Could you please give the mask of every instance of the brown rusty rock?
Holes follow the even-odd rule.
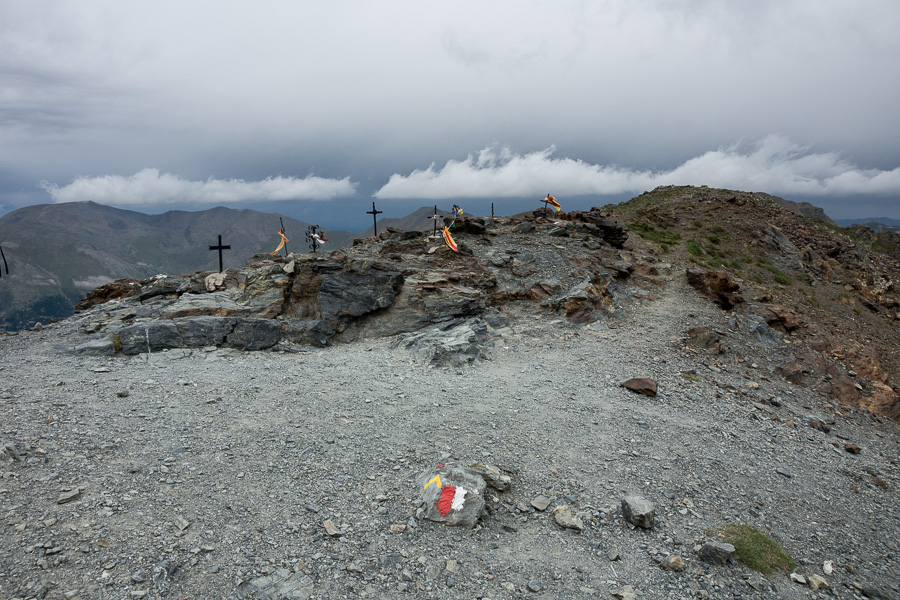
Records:
[[[831,386],[828,394],[831,399],[841,403],[850,405],[855,403],[859,396],[858,390],[854,381],[846,377],[839,377],[831,381]]]
[[[100,304],[116,299],[128,297],[135,295],[141,291],[141,287],[138,279],[120,279],[115,281],[102,285],[88,292],[85,297],[78,301],[74,308],[75,312],[79,312]]]
[[[657,386],[656,382],[648,378],[632,378],[622,383],[621,386],[637,393],[652,397],[657,396]]]
[[[688,283],[703,294],[710,297],[724,309],[731,309],[737,304],[744,302],[744,297],[739,293],[740,287],[730,276],[726,271],[718,271],[712,272],[697,268],[690,268],[686,271]]]
[[[763,312],[760,316],[765,320],[767,324],[774,328],[778,327],[787,333],[798,329],[801,325],[799,316],[792,310],[782,305],[774,304],[765,305]]]

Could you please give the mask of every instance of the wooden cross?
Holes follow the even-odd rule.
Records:
[[[372,210],[366,212],[373,215],[373,223],[374,235],[377,236],[377,214],[382,214],[383,212],[376,209],[374,200],[373,202]]]
[[[232,249],[230,245],[222,245],[222,236],[218,234],[218,245],[214,246],[209,246],[209,251],[217,250],[219,258],[219,272],[221,273],[223,270],[223,257],[222,250]]]

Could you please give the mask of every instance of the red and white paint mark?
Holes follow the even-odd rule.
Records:
[[[455,510],[459,511],[463,508],[467,491],[463,488],[446,485],[441,488],[441,493],[438,501],[436,504],[437,510],[441,517],[445,517],[451,510]]]

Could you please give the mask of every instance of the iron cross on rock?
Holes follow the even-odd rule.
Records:
[[[221,273],[223,270],[223,257],[222,250],[232,249],[230,245],[222,245],[222,236],[218,234],[218,245],[214,246],[209,246],[209,251],[217,250],[219,259],[219,272]]]
[[[377,236],[377,214],[382,214],[383,212],[376,209],[375,202],[372,202],[372,211],[367,211],[367,214],[373,214],[373,227],[374,235]]]

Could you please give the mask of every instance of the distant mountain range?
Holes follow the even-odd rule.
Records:
[[[309,223],[272,213],[218,207],[199,212],[171,211],[155,216],[89,202],[28,206],[0,217],[0,243],[9,264],[9,274],[0,271],[0,331],[12,331],[72,315],[74,304],[93,288],[113,280],[123,278],[145,279],[158,274],[172,275],[218,270],[218,253],[208,249],[222,234],[222,242],[232,248],[224,251],[224,266],[241,268],[252,255],[273,251],[279,241],[280,218],[284,220],[289,252],[309,252],[305,237]],[[401,230],[431,230],[434,226],[434,206],[424,206],[402,218],[386,218],[378,221],[378,233],[391,226]],[[766,195],[775,202],[795,213],[833,223],[821,209],[807,203],[796,203]],[[374,233],[371,227],[354,235],[346,231],[328,230],[327,250],[350,245],[354,237],[369,237]],[[900,231],[900,221],[881,218],[837,221],[843,226],[864,222],[865,226],[876,232]],[[896,238],[890,235],[885,253],[896,256]],[[449,211],[438,208],[438,214],[447,215]],[[857,231],[855,237],[873,235]]]
[[[0,331],[16,330],[72,314],[74,303],[96,286],[121,278],[144,279],[160,273],[172,275],[218,269],[218,253],[207,249],[222,235],[223,244],[232,246],[223,253],[224,267],[243,267],[250,256],[274,250],[279,241],[280,216],[284,220],[289,252],[308,252],[306,238],[308,223],[276,214],[218,207],[198,212],[174,211],[153,215],[119,209],[91,202],[28,206],[0,217],[0,241],[9,266],[9,275],[4,270],[0,276]],[[353,236],[349,232],[328,230],[329,249],[350,243]]]
[[[854,219],[840,219],[835,222],[842,227],[850,227],[856,225],[863,225],[877,232],[892,231],[900,233],[900,220],[883,217],[876,218]]]

